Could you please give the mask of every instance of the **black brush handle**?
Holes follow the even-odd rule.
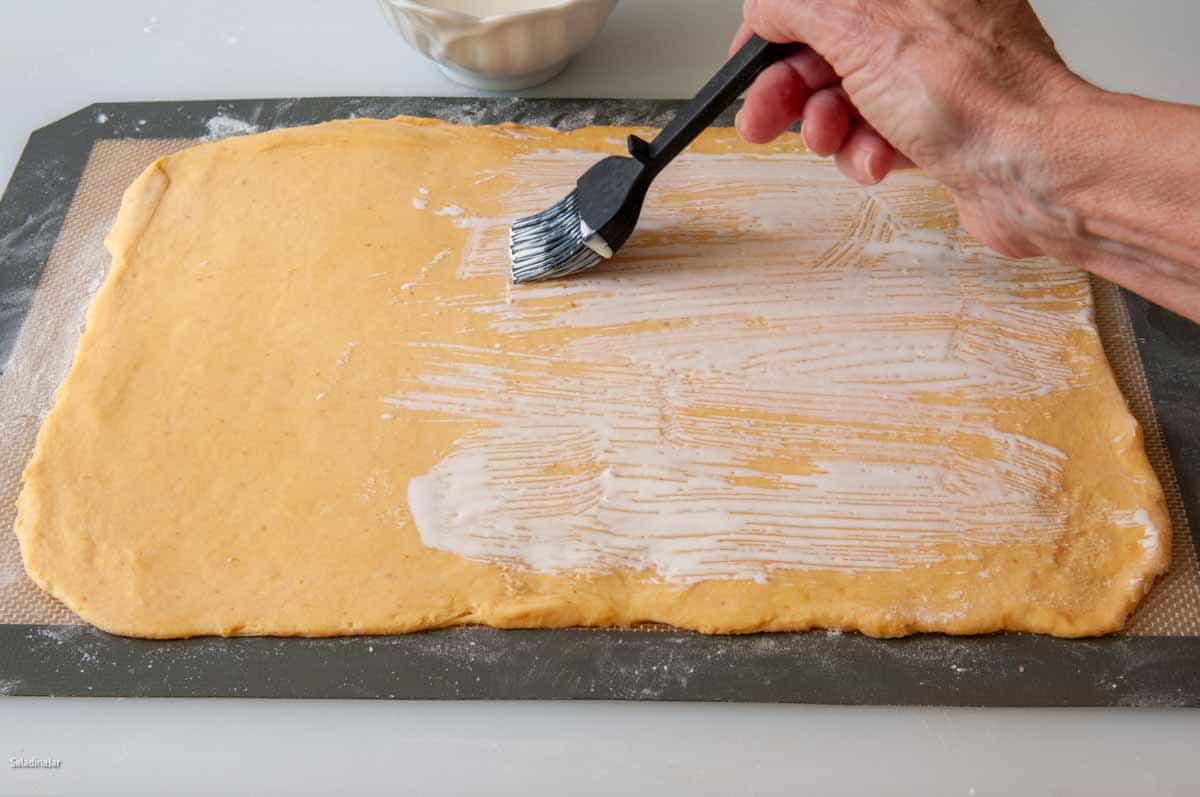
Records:
[[[804,50],[806,45],[798,43],[772,43],[754,34],[738,51],[670,122],[650,144],[632,135],[629,142],[630,153],[655,174],[660,171],[684,149],[751,85],[755,78],[770,65],[788,56]]]

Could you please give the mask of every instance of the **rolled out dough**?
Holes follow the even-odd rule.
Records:
[[[1169,528],[1162,495],[1096,335],[1085,274],[1049,260],[1013,262],[985,252],[959,229],[948,198],[927,178],[904,173],[875,188],[853,187],[791,137],[770,148],[748,148],[729,130],[712,130],[655,185],[638,232],[617,261],[576,279],[514,288],[507,279],[506,222],[557,201],[598,153],[619,152],[627,129],[595,128],[568,133],[518,127],[465,127],[403,119],[330,123],[204,144],[157,161],[128,190],[108,243],[114,266],[94,302],[72,366],[26,470],[16,529],[29,575],[88,621],[115,633],[152,637],[222,634],[324,635],[399,632],[474,622],[504,627],[612,626],[656,621],[712,633],[839,627],[876,635],[1017,630],[1084,636],[1117,630],[1168,562]]]

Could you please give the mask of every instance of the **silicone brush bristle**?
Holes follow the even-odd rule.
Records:
[[[576,206],[576,192],[572,191],[560,202],[540,213],[518,219],[512,224],[510,232],[510,251],[513,283],[521,283],[562,277],[592,268],[604,259],[585,243],[581,219]]]

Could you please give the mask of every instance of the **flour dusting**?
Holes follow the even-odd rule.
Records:
[[[218,139],[236,135],[252,134],[261,131],[258,126],[234,117],[218,114],[206,120],[207,139]]]

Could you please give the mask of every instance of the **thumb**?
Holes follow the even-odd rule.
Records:
[[[774,42],[802,42],[824,54],[846,24],[851,13],[847,7],[856,4],[827,0],[745,0],[743,10],[745,24],[761,37]]]

